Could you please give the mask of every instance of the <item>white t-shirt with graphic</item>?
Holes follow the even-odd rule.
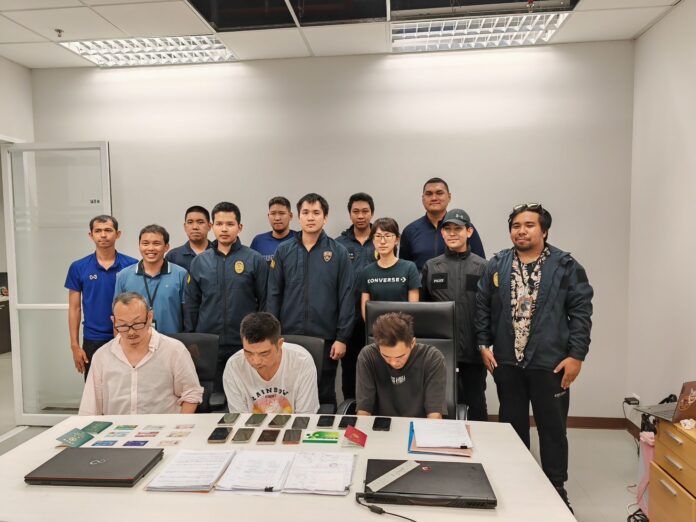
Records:
[[[317,380],[317,371],[312,357],[308,351],[299,345],[283,342],[281,363],[275,375],[266,382],[247,361],[242,349],[228,359],[223,375],[223,384],[230,412],[250,413],[316,413],[319,407]]]

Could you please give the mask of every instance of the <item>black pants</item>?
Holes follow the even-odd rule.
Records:
[[[360,314],[357,315],[351,338],[347,345],[346,355],[341,359],[342,379],[342,390],[344,399],[352,398],[356,398],[356,369],[358,356],[360,352],[365,345],[365,324]]]
[[[488,421],[488,416],[485,392],[486,388],[486,383],[487,371],[483,364],[477,363],[466,363],[458,362],[457,387],[458,402],[468,405],[468,419],[476,421]]]
[[[111,340],[93,340],[83,339],[82,347],[86,354],[89,362],[85,363],[85,367],[84,378],[86,382],[87,377],[91,364],[92,358],[97,350]]]
[[[320,404],[331,404],[336,406],[336,401],[335,384],[338,361],[330,358],[330,353],[334,340],[326,340],[324,346],[322,366],[322,371],[319,377],[318,390]]]
[[[223,373],[228,359],[235,353],[241,349],[241,346],[235,345],[221,344],[218,348],[218,357],[215,376],[215,380],[213,386],[213,392],[220,392],[224,393],[224,388],[222,382]]]
[[[566,426],[569,404],[569,390],[561,390],[562,373],[555,374],[550,370],[532,370],[510,365],[500,364],[493,373],[500,403],[500,422],[510,422],[526,446],[530,447],[529,403],[531,405],[539,436],[541,464],[543,470],[554,486],[562,486],[567,481],[568,455],[568,444],[566,432]]]

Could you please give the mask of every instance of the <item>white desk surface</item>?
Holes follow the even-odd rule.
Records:
[[[259,430],[250,444],[207,444],[206,440],[221,414],[193,414],[188,415],[166,415],[71,417],[0,457],[0,521],[14,522],[27,521],[114,522],[149,521],[165,522],[264,521],[339,522],[400,520],[387,515],[376,515],[355,502],[355,492],[362,491],[367,458],[435,460],[461,460],[482,463],[499,502],[495,510],[381,505],[384,509],[412,518],[418,522],[449,521],[570,522],[575,520],[533,458],[508,424],[470,422],[475,455],[469,459],[429,455],[409,455],[406,450],[409,418],[393,418],[391,432],[373,432],[371,417],[358,418],[357,428],[369,434],[366,448],[350,449],[330,444],[303,444],[296,446],[254,444]],[[295,451],[329,451],[354,452],[358,454],[351,490],[346,497],[286,494],[266,498],[216,491],[207,494],[151,492],[143,490],[147,483],[160,472],[177,451],[184,449],[227,449]],[[154,448],[178,424],[196,424],[191,434],[176,446],[164,447],[164,459],[132,488],[49,486],[31,486],[24,483],[23,476],[60,451],[55,438],[74,428],[82,428],[93,420],[108,420],[115,424],[165,425],[159,436],[145,447]],[[314,429],[317,416],[313,415],[309,427]],[[245,413],[236,424],[235,429],[243,425]]]

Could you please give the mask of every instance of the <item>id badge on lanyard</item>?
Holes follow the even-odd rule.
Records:
[[[530,319],[532,314],[532,308],[533,300],[530,295],[523,295],[518,297],[516,307],[516,316],[519,318]]]

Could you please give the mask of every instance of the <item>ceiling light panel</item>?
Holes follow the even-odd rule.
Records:
[[[61,45],[101,67],[124,67],[170,65],[183,65],[221,63],[235,61],[235,57],[220,40],[213,36],[178,36],[176,37],[157,37],[65,42]]]
[[[512,15],[489,17],[477,17],[397,23],[392,23],[392,52],[420,52],[524,46],[547,43],[567,18],[569,13],[531,13],[522,15]]]

